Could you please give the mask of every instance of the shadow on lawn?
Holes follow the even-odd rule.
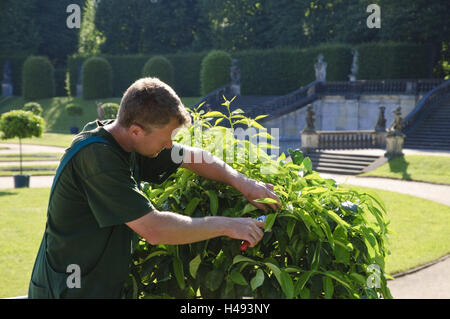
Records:
[[[402,180],[411,180],[411,176],[407,171],[409,165],[410,164],[406,161],[404,156],[400,156],[393,158],[387,163],[389,163],[390,171],[394,173],[400,173],[402,176]]]
[[[14,195],[18,195],[18,194],[12,191],[0,191],[0,198],[1,196]]]

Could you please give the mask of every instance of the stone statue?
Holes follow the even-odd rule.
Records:
[[[393,125],[393,130],[391,134],[396,135],[394,136],[399,136],[403,135],[402,131],[403,127],[402,122],[403,120],[401,116],[401,106],[398,106],[393,112],[395,116],[395,117]]]
[[[104,111],[102,107],[103,103],[102,102],[98,102],[96,101],[97,108],[98,120],[102,121],[103,119],[104,121]]]
[[[353,58],[351,69],[351,73],[349,76],[349,80],[352,82],[356,81],[356,75],[358,71],[358,51],[355,49],[352,50]]]
[[[322,59],[324,58],[323,54],[319,54],[318,58],[318,62],[314,64],[315,70],[316,80],[321,82],[325,82],[326,80],[326,73],[327,63]]]
[[[240,94],[240,69],[238,65],[238,61],[237,59],[233,59],[232,65],[230,71],[231,84],[232,94],[236,96],[239,96]]]
[[[315,132],[315,113],[312,106],[311,105],[307,107],[306,114],[306,126],[303,131],[304,132],[308,133],[311,132]]]
[[[3,69],[2,91],[2,96],[12,96],[13,94],[12,74],[10,61],[6,60],[4,64]]]
[[[385,132],[386,130],[386,119],[384,114],[385,112],[385,106],[380,106],[379,109],[379,114],[377,123],[375,129],[376,132]]]
[[[80,62],[77,67],[77,75],[76,92],[77,93],[76,96],[78,97],[82,97],[82,66]]]

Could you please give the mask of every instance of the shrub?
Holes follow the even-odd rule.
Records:
[[[22,95],[27,99],[34,100],[52,97],[55,95],[55,90],[54,69],[48,58],[39,56],[31,56],[25,60],[23,68],[22,81]]]
[[[174,140],[182,144],[191,145],[196,128],[205,127],[202,133],[203,148],[218,157],[235,159],[230,165],[241,173],[260,181],[272,184],[282,203],[282,209],[268,214],[264,237],[256,246],[244,252],[240,250],[241,241],[220,237],[201,242],[183,245],[150,245],[141,239],[133,256],[133,262],[128,289],[129,297],[150,298],[158,297],[175,298],[241,298],[245,296],[259,298],[391,298],[384,273],[385,259],[388,253],[385,244],[388,224],[385,220],[385,209],[382,202],[367,193],[340,187],[333,179],[325,179],[312,170],[311,160],[298,151],[290,151],[291,162],[287,160],[284,153],[276,159],[271,159],[262,147],[271,147],[266,143],[252,144],[245,140],[235,139],[232,132],[227,138],[217,134],[227,132],[227,128],[218,126],[220,119],[230,122],[231,127],[242,124],[259,129],[263,128],[253,119],[246,118],[242,113],[230,112],[229,102],[225,102],[227,113],[211,112],[202,115],[199,107],[191,111],[195,124],[177,135]],[[236,217],[255,217],[262,214],[233,187],[203,178],[186,169],[180,169],[160,185],[145,183],[143,190],[157,210],[169,210],[194,217],[213,215]],[[258,152],[258,159],[251,160],[250,151]],[[270,139],[270,135],[261,130],[259,134]],[[270,203],[274,199],[261,199],[260,202]]]
[[[82,68],[83,97],[83,99],[107,98],[112,96],[112,82],[113,78],[112,69],[110,64],[105,58],[99,57],[91,57],[84,62]]]
[[[174,83],[174,69],[172,63],[166,58],[162,56],[155,56],[150,58],[144,66],[142,72],[142,77],[155,77],[166,83],[172,87]]]
[[[79,105],[72,103],[70,103],[65,106],[65,109],[69,116],[73,117],[78,116],[82,116],[83,112],[83,110]]]
[[[201,66],[200,80],[201,86],[201,94],[206,95],[211,92],[230,82],[230,71],[232,60],[230,55],[226,52],[217,50],[212,50],[203,60]]]
[[[36,102],[28,102],[23,106],[23,110],[28,111],[30,111],[36,115],[41,116],[43,112],[43,110],[40,104]]]
[[[119,107],[119,104],[115,103],[104,103],[106,104],[102,104],[101,108],[102,108],[104,116],[104,119],[115,119],[117,116],[118,111]]]

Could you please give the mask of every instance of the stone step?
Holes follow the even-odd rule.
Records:
[[[341,174],[346,175],[356,175],[361,173],[361,171],[359,170],[351,170],[338,168],[334,168],[322,167],[318,166],[320,167],[315,167],[314,170],[325,173]]]
[[[364,166],[359,165],[355,165],[347,163],[328,163],[319,161],[317,162],[313,162],[313,166],[325,168],[329,168],[344,169],[349,170],[362,171],[368,165],[362,165]]]
[[[312,152],[306,155],[309,156],[320,156],[335,157],[346,158],[351,159],[374,160],[378,158],[378,156],[374,155],[358,154],[348,153],[344,153],[338,152],[340,153],[331,152],[324,150],[322,151]]]
[[[331,158],[311,158],[311,161],[316,164],[344,164],[342,165],[350,164],[356,167],[367,167],[368,162],[366,161],[350,160],[352,159],[346,160]],[[368,163],[372,163],[374,161],[372,161]]]

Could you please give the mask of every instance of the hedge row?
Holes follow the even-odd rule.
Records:
[[[200,96],[200,71],[201,63],[207,52],[199,53],[173,54],[164,56],[171,62],[174,69],[174,83],[173,87],[180,96]],[[110,63],[113,73],[113,96],[117,97],[121,97],[130,84],[142,76],[143,67],[154,55],[100,55]],[[73,56],[68,58],[67,66],[70,75],[71,93],[74,96],[76,92],[76,84],[78,75],[78,65],[82,65],[88,57],[78,56]]]
[[[346,44],[328,44],[316,47],[300,49],[288,48],[280,48],[268,50],[250,50],[233,53],[231,56],[238,59],[241,72],[241,92],[245,95],[277,95],[287,93],[315,80],[314,65],[320,52],[324,55],[324,60],[328,63],[327,72],[327,81],[347,81],[352,61],[351,46]],[[359,71],[356,79],[389,79],[428,78],[430,73],[429,56],[429,48],[421,44],[399,43],[369,43],[356,46],[359,53]],[[163,55],[171,62],[174,69],[174,88],[180,96],[201,96],[200,79],[201,65],[208,52],[184,53]],[[120,97],[130,84],[142,76],[143,67],[153,55],[100,55],[110,63],[113,75],[112,96]],[[26,56],[0,56],[0,78],[3,74],[3,67],[5,59],[11,61],[15,95],[22,95],[22,69]],[[77,71],[78,64],[82,65],[87,57],[71,56],[67,62],[67,71],[69,72],[72,96],[76,94]],[[61,69],[55,69],[55,95],[65,95],[64,82],[66,70]]]

